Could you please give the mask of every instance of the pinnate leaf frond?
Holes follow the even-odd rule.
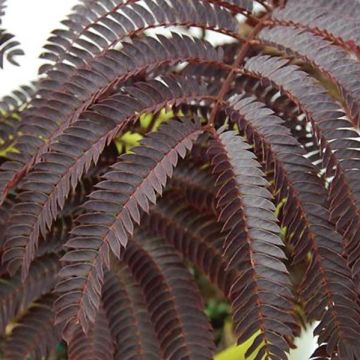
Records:
[[[330,12],[325,8],[316,7],[294,1],[290,1],[284,8],[279,8],[275,9],[272,15],[272,18],[276,23],[292,25],[298,28],[308,30],[320,35],[352,50],[359,55],[360,37],[360,28],[356,19],[351,17],[339,16],[336,13]]]
[[[78,328],[69,342],[68,349],[68,354],[71,359],[107,360],[112,360],[114,353],[114,345],[110,330],[109,320],[107,318],[104,310],[101,307],[97,314],[95,322],[87,335],[84,334],[81,328]]]
[[[95,103],[105,94],[129,79],[145,72],[149,72],[162,65],[168,64],[173,65],[181,61],[221,62],[221,51],[216,51],[207,41],[193,40],[186,36],[180,36],[173,33],[173,37],[169,39],[159,35],[158,40],[154,38],[136,39],[131,43],[125,43],[121,51],[111,50],[86,69],[82,69],[72,74],[72,70],[66,68],[49,75],[39,86],[38,92],[41,96],[34,99],[29,110],[23,114],[24,119],[19,130],[22,134],[17,144],[17,149],[23,154],[12,154],[12,161],[7,162],[2,166],[3,171],[0,178],[0,188],[4,198],[8,192],[30,169],[33,165],[43,160],[44,154],[52,150],[51,146],[57,143],[60,136],[77,120],[83,118],[87,110],[91,112],[91,105]],[[41,137],[35,135],[41,132]],[[172,87],[175,92],[176,85]],[[96,105],[102,105],[102,101]]]
[[[358,62],[352,58],[350,54],[345,50],[332,44],[331,42],[309,32],[288,27],[282,26],[271,28],[264,28],[259,34],[259,38],[265,43],[294,53],[308,62],[318,69],[329,78],[338,86],[343,98],[347,105],[347,113],[352,122],[355,127],[359,127],[359,111],[358,107],[360,94],[354,79],[360,70],[360,66]]]
[[[149,203],[155,203],[157,194],[161,195],[168,178],[172,176],[173,169],[177,164],[179,157],[184,157],[202,131],[200,122],[194,122],[186,119],[182,121],[174,120],[161,126],[159,130],[143,139],[140,146],[133,149],[131,154],[125,154],[120,157],[119,162],[112,166],[111,170],[104,175],[104,180],[98,184],[98,189],[91,194],[88,202],[84,205],[87,212],[79,217],[79,224],[72,232],[72,236],[65,246],[69,249],[63,259],[68,265],[63,268],[60,273],[62,280],[57,290],[65,293],[57,303],[58,321],[64,322],[63,312],[72,304],[72,313],[66,312],[67,317],[72,314],[70,322],[67,320],[67,333],[79,322],[86,333],[90,322],[94,322],[100,299],[103,280],[103,268],[110,266],[109,254],[110,250],[116,257],[121,258],[122,248],[126,247],[129,237],[134,231],[134,224],[140,224],[140,211],[149,212]],[[76,294],[67,294],[68,288],[77,289]]]
[[[148,311],[145,304],[143,294],[139,285],[134,279],[128,268],[123,265],[114,265],[112,272],[106,272],[102,297],[105,310],[110,323],[110,329],[116,344],[116,352],[114,356],[116,360],[137,358],[143,360],[156,360],[160,358],[160,348],[158,339],[156,337],[155,330]]]
[[[175,249],[160,239],[143,233],[135,235],[135,241],[130,241],[125,253],[125,260],[139,284],[143,290],[145,300],[160,343],[163,357],[179,360],[187,357],[197,359],[209,359],[213,357],[214,348],[210,325],[203,312],[200,294],[191,279],[190,273],[185,267]],[[175,337],[170,334],[179,335]]]
[[[287,60],[265,56],[258,56],[249,60],[245,68],[255,76],[268,79],[284,93],[295,101],[300,108],[306,115],[311,124],[320,144],[322,152],[322,163],[328,177],[334,177],[330,185],[329,194],[331,220],[336,224],[336,228],[340,233],[345,235],[345,248],[351,268],[356,279],[358,279],[360,261],[358,261],[360,253],[356,245],[360,235],[357,230],[359,222],[358,187],[357,175],[359,171],[359,134],[353,127],[351,122],[345,116],[340,104],[328,95],[326,91],[313,79],[294,65],[287,65]]]
[[[360,320],[358,307],[356,303],[356,290],[351,278],[351,274],[344,258],[339,255],[342,251],[342,239],[329,221],[329,213],[327,209],[326,192],[315,168],[304,156],[304,152],[296,142],[287,139],[290,135],[289,131],[282,125],[283,121],[272,114],[270,110],[263,107],[261,103],[255,102],[251,99],[245,99],[238,101],[234,100],[235,111],[231,114],[232,119],[246,135],[255,148],[254,150],[265,164],[265,169],[270,173],[275,173],[274,190],[277,195],[277,202],[286,199],[281,218],[283,226],[286,226],[289,247],[295,264],[304,261],[308,263],[306,272],[300,288],[300,293],[305,302],[305,309],[307,316],[311,319],[322,319],[316,331],[324,342],[331,334],[331,339],[328,351],[332,353],[337,350],[343,352],[345,348],[349,349],[342,354],[351,354],[355,347],[356,337],[360,330],[360,326],[354,326],[353,319]],[[345,317],[341,315],[341,308],[349,305],[353,303],[351,314]],[[338,279],[337,284],[333,284],[332,279]],[[332,333],[327,332],[331,327]]]
[[[240,137],[231,131],[216,133],[210,144],[209,151],[213,171],[217,176],[217,206],[219,213],[219,220],[224,223],[223,228],[228,232],[226,236],[224,254],[228,261],[228,267],[239,269],[240,275],[236,280],[232,287],[233,296],[238,297],[238,301],[234,304],[235,308],[234,318],[238,325],[235,330],[238,335],[238,340],[241,344],[260,329],[260,334],[256,337],[252,346],[247,352],[251,353],[262,344],[261,349],[256,355],[257,359],[276,357],[280,359],[286,359],[286,353],[289,349],[284,336],[292,332],[289,326],[293,321],[291,314],[290,289],[290,282],[287,270],[283,262],[285,255],[281,250],[282,242],[279,235],[279,230],[274,213],[275,209],[270,192],[266,189],[267,183],[254,154],[249,151],[249,146]],[[247,308],[247,315],[243,315]]]
[[[40,70],[48,71],[59,66],[65,59],[79,67],[86,65],[87,61],[100,56],[109,49],[113,48],[117,43],[127,37],[134,37],[139,33],[150,28],[166,26],[190,26],[213,30],[236,37],[238,25],[235,19],[225,8],[229,8],[236,11],[245,9],[249,10],[253,1],[245,0],[214,1],[204,0],[167,0],[121,1],[117,0],[110,6],[97,5],[96,9],[85,5],[74,6],[74,12],[62,23],[67,26],[68,30],[55,30],[49,39],[42,57],[54,63],[51,67],[49,63]]]
[[[148,83],[141,83],[126,89],[129,95],[116,94],[96,105],[61,136],[46,155],[44,161],[35,166],[32,172],[25,178],[23,186],[24,192],[19,196],[18,203],[14,208],[13,219],[10,219],[11,226],[8,230],[9,234],[7,242],[11,247],[10,251],[12,255],[6,254],[6,260],[16,269],[22,265],[23,277],[25,278],[30,265],[35,256],[39,235],[45,236],[59,212],[64,207],[67,196],[76,186],[83,174],[88,172],[93,163],[97,163],[103,150],[124,128],[138,119],[141,113],[149,111],[157,111],[164,107],[173,105],[180,101],[188,101],[192,99],[201,98],[204,93],[204,89],[194,82],[180,83],[170,77],[161,79],[164,81],[154,80]],[[30,193],[32,197],[33,205],[29,206],[27,199]],[[18,239],[18,247],[14,249],[13,244],[14,239]],[[52,170],[52,176],[49,177],[48,169]],[[18,226],[20,222],[28,226]]]

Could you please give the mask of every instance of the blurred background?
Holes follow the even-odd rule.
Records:
[[[51,31],[59,26],[60,21],[71,11],[72,6],[76,5],[76,0],[7,0],[7,6],[6,13],[3,19],[3,27],[16,36],[16,39],[21,43],[21,47],[24,51],[25,55],[17,58],[21,66],[17,67],[6,62],[4,68],[0,73],[0,98],[21,86],[29,83],[37,78],[37,71],[42,62],[39,58],[43,47]],[[221,346],[225,348],[234,342],[231,332],[231,325],[228,321],[228,314],[229,310],[226,304],[218,296],[207,289],[205,283],[203,291],[206,296],[206,311],[216,329]],[[312,335],[312,328],[308,328],[297,342],[299,348],[291,352],[289,360],[308,360],[314,349],[314,339]],[[218,356],[216,360],[242,360],[242,357],[232,349]],[[217,42],[218,39],[209,37],[210,42]]]

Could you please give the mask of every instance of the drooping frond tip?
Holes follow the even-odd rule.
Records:
[[[224,223],[223,229],[226,233],[224,255],[228,260],[228,267],[238,269],[240,273],[232,287],[232,296],[236,298],[234,319],[240,344],[252,336],[260,329],[261,333],[257,336],[248,351],[248,355],[257,350],[256,359],[275,357],[281,359],[286,359],[286,353],[289,349],[285,337],[291,333],[292,313],[290,282],[289,275],[284,264],[285,255],[281,249],[282,243],[279,235],[280,231],[274,215],[275,208],[271,200],[271,194],[267,188],[267,183],[254,154],[249,151],[250,147],[234,131],[226,131],[221,134],[215,133],[209,147],[210,161],[214,172],[217,176],[216,184],[218,188],[217,199],[217,206],[219,213],[219,219]],[[245,311],[247,315],[243,316]]]

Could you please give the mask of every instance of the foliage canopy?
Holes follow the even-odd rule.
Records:
[[[259,359],[286,359],[303,322],[320,321],[315,331],[319,345],[312,359],[360,359],[360,176],[359,128],[360,120],[360,4],[355,0],[254,1],[250,0],[82,0],[49,38],[42,56],[46,61],[35,84],[16,91],[2,101],[0,128],[2,163],[0,169],[1,221],[0,248],[1,259],[0,322],[5,360],[47,357],[61,340],[65,340],[69,359],[150,359],[191,360],[212,359],[216,351],[211,327],[204,313],[202,298],[189,270],[195,268],[207,276],[231,304],[234,331],[240,344],[252,338],[247,354]],[[224,43],[214,46],[208,40],[213,31],[224,35]],[[0,54],[11,61],[18,53],[12,45]]]

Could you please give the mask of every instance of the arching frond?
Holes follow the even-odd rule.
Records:
[[[333,45],[330,41],[325,40],[321,37],[305,31],[296,29],[289,27],[280,26],[273,28],[265,28],[259,33],[259,38],[267,44],[275,46],[288,52],[292,52],[311,64],[318,69],[335,83],[338,87],[347,106],[347,114],[352,121],[355,127],[359,127],[359,107],[360,97],[359,90],[356,85],[355,79],[360,70],[360,66],[358,62],[352,58],[350,54],[345,50]]]
[[[74,7],[74,12],[62,23],[67,26],[68,30],[55,30],[45,46],[46,50],[42,57],[54,62],[54,67],[45,66],[42,71],[55,68],[65,59],[77,66],[85,64],[90,58],[98,56],[114,46],[126,37],[132,37],[152,27],[173,26],[186,26],[199,27],[217,31],[226,34],[237,36],[237,22],[223,7],[237,11],[241,9],[251,10],[252,1],[246,0],[237,1],[181,0],[167,0],[121,1],[117,0],[110,4],[98,4],[95,9],[85,4]]]
[[[213,357],[214,347],[209,323],[202,311],[202,304],[200,296],[191,279],[190,274],[183,264],[173,248],[157,238],[153,238],[144,234],[139,234],[130,242],[125,254],[125,260],[137,280],[143,289],[144,297],[160,343],[163,358],[178,360],[188,357],[192,359],[209,359]]]
[[[17,204],[14,209],[13,218],[9,220],[11,224],[8,230],[9,234],[7,242],[12,248],[13,257],[6,254],[7,261],[22,267],[24,278],[35,255],[40,233],[44,236],[59,212],[64,206],[66,198],[71,190],[74,190],[83,173],[87,172],[92,164],[97,162],[106,145],[110,143],[124,128],[138,119],[141,113],[149,111],[156,111],[181,101],[185,101],[202,97],[204,90],[195,83],[180,83],[169,77],[149,83],[141,83],[136,86],[126,88],[129,95],[117,94],[93,107],[91,112],[85,113],[83,118],[78,121],[62,136],[58,140],[46,155],[46,160],[38,164],[25,180],[23,186],[24,191],[20,196]],[[12,246],[14,239],[18,239],[18,247],[15,252]],[[29,206],[27,199],[30,193],[33,199],[33,205]],[[48,169],[52,171],[53,176],[49,177]],[[19,227],[19,223],[28,225]]]
[[[64,322],[67,326],[65,337],[79,322],[86,333],[90,322],[94,322],[100,299],[103,280],[103,267],[110,267],[109,256],[110,250],[117,258],[121,257],[121,249],[127,245],[128,237],[133,234],[135,223],[140,224],[140,211],[148,212],[150,203],[155,203],[157,194],[161,194],[168,178],[172,176],[173,169],[177,164],[179,156],[184,157],[187,151],[191,149],[192,143],[201,132],[201,123],[188,120],[180,121],[175,120],[165,124],[156,132],[143,139],[140,146],[133,149],[133,153],[121,156],[119,160],[104,177],[97,190],[92,193],[88,202],[84,205],[87,212],[78,218],[79,224],[72,232],[72,236],[66,245],[69,250],[62,260],[67,264],[60,273],[62,280],[56,291],[65,293],[57,302],[58,322]],[[72,307],[72,321],[68,321],[69,312],[68,307]],[[70,288],[76,291],[76,297],[67,293]]]
[[[134,279],[127,267],[123,266],[117,266],[114,270],[105,274],[103,297],[104,306],[108,319],[110,319],[110,326],[111,332],[116,344],[116,352],[114,358],[117,360],[127,359],[156,360],[161,357],[159,343],[156,337],[154,326],[150,319],[150,315],[146,307],[141,289]]]
[[[106,360],[113,360],[114,350],[113,340],[111,335],[109,322],[103,309],[100,309],[97,314],[95,322],[92,326],[87,336],[83,332],[81,328],[77,329],[70,341],[68,346],[69,356],[72,359]]]
[[[79,119],[82,112],[85,116],[87,109],[102,96],[128,79],[145,72],[151,71],[155,68],[165,64],[175,64],[182,61],[196,61],[205,62],[220,61],[222,55],[213,49],[209,43],[180,36],[173,34],[173,39],[168,40],[164,35],[159,40],[148,38],[124,45],[122,51],[112,50],[101,59],[90,68],[80,70],[71,76],[67,75],[68,69],[55,75],[55,79],[50,79],[40,84],[38,93],[42,94],[40,98],[36,98],[29,110],[24,116],[24,120],[20,129],[22,135],[17,144],[17,148],[23,155],[12,154],[13,161],[4,164],[0,180],[0,187],[4,197],[8,192],[29,170],[32,166],[40,161],[42,156],[58,141],[58,137],[63,134],[68,127]],[[177,86],[172,84],[172,90],[176,91]],[[157,48],[156,52],[151,52],[151,48]],[[41,133],[41,137],[34,134]],[[156,88],[152,92],[156,94]],[[68,80],[62,83],[64,79]]]
[[[354,276],[358,278],[359,268],[359,251],[357,246],[360,233],[358,232],[359,214],[357,195],[357,189],[359,188],[358,179],[355,175],[359,173],[358,161],[359,155],[359,135],[341,109],[341,105],[331,98],[320,85],[294,65],[288,65],[286,60],[264,56],[259,56],[249,60],[245,68],[255,76],[266,78],[288,96],[293,99],[307,116],[319,141],[322,152],[323,165],[326,170],[326,176],[335,178],[331,181],[329,192],[331,220],[335,222],[338,231],[345,235],[345,246],[349,263],[352,268]]]
[[[219,218],[224,224],[223,229],[227,231],[224,254],[228,261],[228,267],[238,269],[241,274],[233,285],[232,293],[239,299],[235,305],[235,319],[238,323],[236,329],[241,343],[260,331],[248,353],[252,353],[262,343],[261,350],[256,354],[257,359],[276,357],[280,359],[285,359],[288,346],[284,336],[292,332],[288,325],[292,323],[290,296],[290,282],[286,268],[283,262],[285,256],[280,247],[282,243],[279,234],[280,230],[277,224],[274,214],[275,207],[271,201],[271,193],[266,189],[267,183],[253,154],[248,150],[249,146],[238,136],[233,132],[229,131],[214,135],[209,148],[213,171],[217,176],[217,206],[219,213]],[[245,309],[251,306],[251,311],[244,317]]]
[[[234,100],[235,111],[231,114],[232,119],[246,135],[250,143],[254,144],[255,151],[264,163],[265,169],[274,174],[274,190],[277,195],[278,204],[286,198],[281,217],[283,225],[287,228],[288,245],[293,256],[293,263],[298,263],[304,261],[308,263],[306,274],[302,282],[300,292],[305,302],[305,310],[309,318],[316,320],[323,319],[315,332],[320,335],[321,340],[326,340],[331,336],[328,349],[329,354],[340,350],[342,355],[356,353],[355,346],[357,335],[360,330],[359,326],[354,327],[352,321],[360,321],[360,310],[356,304],[357,293],[344,258],[340,257],[341,251],[342,239],[335,231],[333,226],[329,221],[329,213],[327,209],[326,192],[316,170],[309,161],[304,157],[304,153],[298,144],[291,139],[290,132],[282,125],[283,121],[275,116],[270,111],[251,99],[244,99],[239,101]],[[354,304],[348,317],[340,316],[342,308]],[[335,287],[331,279],[339,278]],[[351,330],[345,330],[350,323]],[[326,331],[331,328],[332,334]],[[342,268],[341,274],[337,271]]]
[[[360,43],[360,28],[357,20],[351,17],[346,17],[338,16],[336,13],[330,12],[325,8],[315,7],[309,4],[305,4],[294,1],[289,1],[287,5],[283,8],[279,8],[274,11],[271,18],[277,23],[284,24],[289,24],[301,29],[305,29],[320,35],[352,50],[358,55]]]

